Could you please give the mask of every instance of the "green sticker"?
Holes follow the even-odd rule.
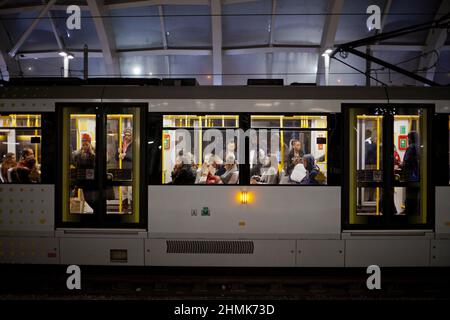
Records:
[[[406,140],[405,139],[401,139],[400,142],[400,148],[403,149],[407,148],[406,144]]]
[[[400,126],[400,130],[401,134],[406,134],[406,127],[404,126]]]
[[[204,216],[210,216],[210,211],[208,207],[203,207],[201,211],[201,215]]]

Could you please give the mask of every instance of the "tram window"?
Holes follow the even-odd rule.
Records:
[[[324,129],[327,128],[327,117],[320,115],[321,116],[303,115],[288,116],[278,115],[255,115],[251,117],[251,127],[254,128],[310,128],[318,129],[320,128]]]
[[[97,178],[96,165],[96,114],[70,114],[70,135],[69,139],[70,165],[70,213],[75,214],[92,214],[96,208],[98,199],[98,192],[93,182]]]
[[[9,114],[7,115],[0,115],[0,157],[1,161],[0,174],[0,183],[16,183],[20,184],[35,183],[39,183],[41,179],[41,115],[32,114]]]
[[[327,128],[327,116],[251,116],[251,122],[252,130],[250,134],[249,154],[250,174],[250,184],[291,184],[314,185],[325,185],[327,172],[327,131],[319,129]]]
[[[382,162],[383,154],[382,144],[383,116],[371,115],[358,115],[356,118],[357,122],[356,129],[356,142],[357,146],[356,150],[357,190],[356,194],[357,204],[356,211],[358,215],[382,215],[382,207],[381,203],[382,193],[382,189],[378,186],[383,180]]]
[[[238,135],[239,119],[238,115],[206,115],[202,116],[192,115],[164,115],[163,119],[162,164],[162,184],[239,184],[239,170]]]
[[[129,185],[133,179],[133,161],[136,157],[133,151],[136,147],[133,148],[136,142],[133,135],[133,114],[113,114],[107,116],[107,141],[106,145],[107,153],[107,179],[111,184],[117,183],[120,185],[108,186],[106,191],[107,203],[107,214],[132,214],[133,187]]]
[[[450,184],[450,115],[449,118],[448,124],[449,134],[449,168],[448,172],[449,176],[449,186]]]
[[[415,108],[410,106],[390,107],[369,106],[349,108],[349,123],[347,129],[349,133],[348,183],[349,225],[376,225],[380,227],[393,226],[422,226],[430,222],[427,216],[427,192],[428,180],[427,176],[428,156],[428,135],[427,124],[430,112],[425,108]]]
[[[394,116],[394,135],[393,139],[394,145],[394,201],[395,205],[393,209],[395,215],[405,215],[411,223],[417,224],[426,222],[426,205],[423,203],[426,198],[426,188],[427,160],[426,156],[427,151],[426,138],[426,121],[427,113],[420,109],[400,109],[397,115]]]

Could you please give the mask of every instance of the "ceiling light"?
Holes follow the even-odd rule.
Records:
[[[140,75],[141,73],[141,68],[138,66],[134,66],[136,67],[133,67],[132,71],[134,75]]]
[[[58,53],[58,54],[63,57],[68,57],[68,59],[73,59],[74,57],[74,55],[73,54],[63,50]]]
[[[329,55],[328,56],[334,51],[331,49],[326,49],[322,55],[323,56]]]

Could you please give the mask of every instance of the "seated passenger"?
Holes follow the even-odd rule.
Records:
[[[224,174],[226,170],[222,160],[219,156],[215,155],[211,158],[213,168],[216,170],[215,175],[219,177]]]
[[[220,176],[220,179],[223,184],[237,184],[239,175],[238,169],[236,163],[235,157],[233,154],[229,153],[226,158],[225,164],[224,167],[226,171],[225,172],[225,173]]]
[[[206,155],[205,155],[203,164],[196,170],[196,177],[195,184],[206,184],[207,182],[207,177],[211,170],[213,169],[211,165],[211,159],[213,155],[212,154],[208,154]]]
[[[26,148],[22,150],[20,160],[18,164],[16,165],[19,167],[26,167],[26,159],[31,157],[34,158],[34,151],[30,148]]]
[[[271,157],[266,157],[264,160],[264,164],[261,169],[261,174],[260,176],[256,175],[252,176],[251,179],[250,183],[253,184],[277,184],[278,182],[278,161],[276,156],[274,155],[269,156]]]
[[[40,176],[37,171],[36,164],[36,160],[32,157],[28,157],[22,162],[22,166],[13,167],[8,170],[8,175],[11,182],[16,183],[24,184],[35,183],[40,183]]]
[[[8,153],[2,157],[4,158],[3,159],[1,164],[0,175],[0,181],[3,183],[7,183],[12,182],[8,180],[8,170],[17,166],[16,157],[14,153]]]
[[[181,163],[177,163],[174,168],[174,170],[172,173],[172,184],[181,185],[195,184],[196,177],[193,170],[192,171],[192,166],[190,157],[186,156],[182,156],[181,159]]]
[[[306,170],[306,176],[301,180],[300,184],[316,185],[320,185],[325,183],[325,178],[324,174],[320,171],[319,167],[315,164],[315,160],[313,155],[309,154],[308,154],[303,157],[303,164]]]

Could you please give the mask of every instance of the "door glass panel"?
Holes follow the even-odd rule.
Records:
[[[133,160],[135,156],[134,152],[136,139],[133,136],[134,127],[133,122],[134,119],[133,114],[107,114],[106,137],[107,173],[106,177],[107,181],[106,195],[107,201],[107,214],[132,214],[133,196],[133,186],[131,184],[133,180]]]
[[[97,177],[96,162],[96,114],[70,114],[68,138],[68,142],[66,145],[70,149],[66,151],[69,159],[69,179],[64,181],[69,181],[68,191],[69,197],[69,215],[92,214],[97,210],[99,202],[99,197],[98,188],[96,182]],[[67,222],[75,220],[66,215]]]
[[[375,186],[383,181],[382,162],[382,134],[383,116],[361,115],[357,115],[356,141],[357,145],[356,152],[357,184],[357,202],[356,215],[382,215],[381,204],[381,188]]]
[[[350,108],[349,129],[349,143],[350,141],[349,156],[349,220],[350,224],[368,224],[370,217],[379,217],[383,216],[382,203],[382,186],[384,178],[382,168],[383,150],[382,146],[383,134],[384,117],[380,115],[372,114],[369,109],[361,108]]]
[[[394,134],[393,138],[394,148],[394,199],[395,207],[394,214],[400,216],[406,216],[409,223],[416,224],[426,223],[426,209],[425,202],[427,194],[426,187],[427,160],[425,155],[427,154],[426,135],[426,123],[427,113],[422,109],[400,109],[394,117]]]

